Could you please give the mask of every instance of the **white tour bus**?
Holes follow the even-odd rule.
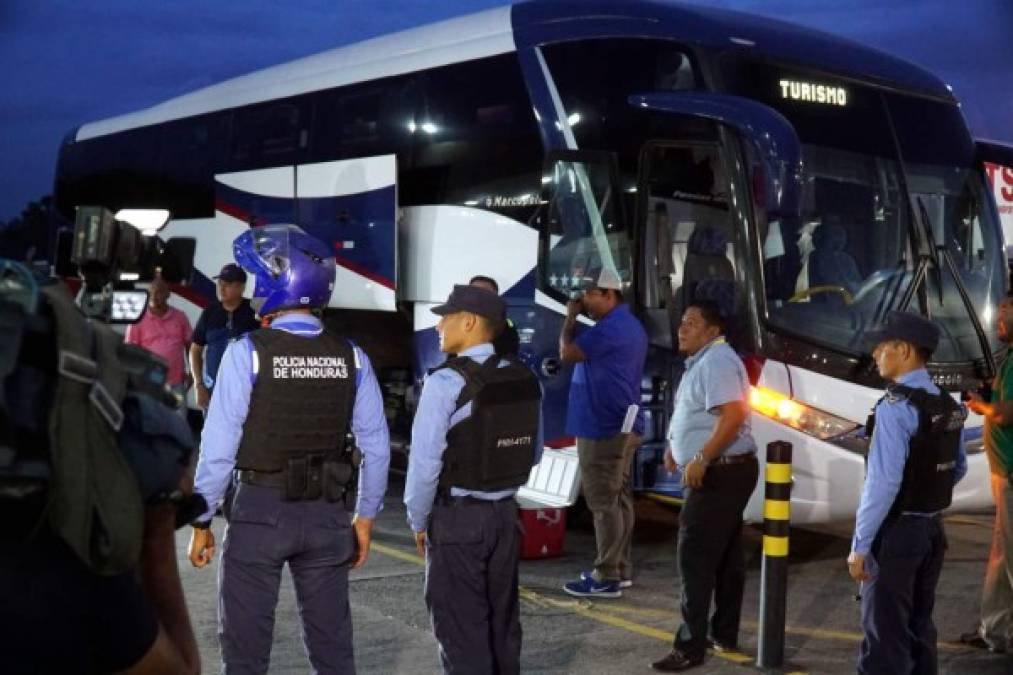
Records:
[[[863,423],[882,392],[865,337],[891,309],[905,308],[933,317],[943,330],[931,367],[936,382],[955,394],[990,380],[1002,346],[994,336],[995,310],[1008,285],[1001,230],[983,162],[1013,165],[1007,148],[973,141],[953,94],[937,78],[912,65],[836,37],[738,13],[652,2],[519,3],[347,46],[207,87],[134,113],[83,125],[69,134],[60,152],[55,195],[59,211],[70,221],[76,205],[170,209],[173,217],[162,236],[196,238],[195,275],[175,291],[192,318],[215,296],[211,277],[231,256],[230,241],[249,226],[293,222],[334,246],[339,281],[325,320],[366,348],[380,374],[393,437],[404,444],[420,377],[440,360],[430,307],[444,300],[452,286],[480,273],[498,280],[521,338],[521,357],[542,378],[547,445],[569,447],[565,421],[570,369],[558,361],[558,337],[567,298],[576,280],[591,266],[610,265],[624,279],[626,299],[647,328],[651,344],[642,392],[648,426],[634,471],[636,488],[678,498],[682,483],[659,462],[681,361],[673,350],[673,327],[686,303],[697,297],[717,301],[735,320],[730,339],[745,359],[754,386],[752,428],[761,450],[773,439],[794,444],[793,522],[812,523],[851,518],[858,503],[868,442]],[[955,509],[984,508],[990,501],[980,417],[968,421],[969,474],[956,490]],[[762,480],[748,516],[762,518]]]

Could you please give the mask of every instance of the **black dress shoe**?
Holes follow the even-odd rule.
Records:
[[[666,672],[679,672],[700,665],[704,662],[704,654],[694,655],[690,655],[678,648],[673,648],[671,652],[661,660],[652,663],[651,667],[655,670]]]

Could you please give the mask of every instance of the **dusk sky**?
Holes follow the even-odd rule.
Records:
[[[250,71],[370,37],[505,4],[502,0],[219,0],[0,0],[0,87],[4,93],[0,113],[0,221],[18,214],[26,202],[51,192],[57,151],[64,134],[82,123],[146,107],[170,97]],[[964,103],[965,113],[975,135],[1013,142],[1013,2],[1006,0],[786,0],[697,0],[693,2],[754,12],[830,31],[896,54],[929,68],[951,85]]]

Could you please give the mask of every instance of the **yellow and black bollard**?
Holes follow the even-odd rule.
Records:
[[[765,477],[763,556],[761,576],[760,607],[757,666],[763,668],[776,668],[783,664],[784,655],[790,511],[792,445],[783,441],[775,441],[768,444]]]

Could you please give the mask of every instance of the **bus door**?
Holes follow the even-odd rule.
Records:
[[[575,295],[586,277],[603,268],[608,268],[617,273],[626,290],[631,287],[632,265],[629,231],[622,216],[615,157],[612,153],[588,151],[553,151],[548,155],[543,174],[543,206],[534,220],[540,231],[539,289],[536,298],[538,303],[551,311],[540,313],[542,325],[536,330],[558,335],[566,312],[566,301]],[[548,443],[565,438],[566,407],[572,368],[560,364],[557,343],[545,341],[542,353],[533,355],[544,389],[543,409],[546,439]],[[594,323],[582,315],[577,331],[585,330]]]
[[[665,141],[648,143],[641,152],[639,193],[642,200],[641,244],[644,257],[640,289],[644,321],[652,344],[676,351],[678,344],[676,334],[681,316],[687,305],[696,300],[709,300],[718,305],[726,316],[735,316],[742,294],[737,291],[737,271],[742,267],[731,194],[731,184],[721,148],[717,142],[697,141]]]

